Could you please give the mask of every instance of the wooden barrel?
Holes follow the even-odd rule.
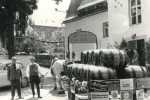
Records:
[[[93,65],[97,64],[96,63],[95,51],[92,51],[91,54],[91,64]]]
[[[83,64],[87,64],[88,60],[87,62],[88,58],[87,55],[87,51],[83,51],[82,53],[81,51],[81,61]]]
[[[126,67],[125,70],[127,74],[127,78],[142,78],[147,77],[147,74],[148,72],[145,67],[136,65],[130,65]]]
[[[71,65],[67,65],[67,75],[70,79],[73,75],[72,74],[72,68],[73,64],[69,64]]]
[[[92,51],[90,49],[87,53],[87,64],[92,64],[92,58],[91,60],[92,56],[91,58],[92,54]]]
[[[111,51],[113,58],[111,62],[112,63],[113,62],[114,63],[112,67],[112,68],[116,68],[115,69],[119,67],[120,61],[120,54],[119,56],[120,52],[120,51],[116,49],[112,49]]]
[[[90,78],[89,76],[90,80],[101,80],[114,79],[116,78],[116,71],[113,70],[109,68],[101,66],[91,66],[93,65],[89,66],[90,70]]]
[[[85,63],[84,60],[84,54],[85,53],[81,52],[81,58],[80,56],[81,60],[81,63],[85,64],[83,63]]]
[[[96,65],[98,66],[99,64],[99,66],[102,65],[101,56],[101,51],[100,50],[96,50],[95,53],[95,61],[96,59],[95,64]]]
[[[84,80],[88,81],[86,80],[88,80],[89,72],[89,65],[84,65],[83,70],[83,75],[82,73],[83,79]]]
[[[148,69],[144,66],[143,65],[142,69],[144,73],[144,77],[149,77],[149,73]]]

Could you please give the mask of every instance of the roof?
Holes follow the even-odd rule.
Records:
[[[67,17],[66,15],[67,19],[69,17],[76,16],[78,12],[77,10],[80,5],[82,0],[71,0],[71,2],[69,8],[67,12]]]
[[[67,12],[66,18],[64,22],[64,23],[70,20],[75,19],[79,17],[78,14],[79,10],[80,10],[87,7],[92,6],[99,3],[106,1],[107,0],[71,0],[71,2],[69,8]]]
[[[82,1],[79,7],[78,6],[78,10],[80,10],[87,7],[92,6],[98,3],[100,3],[106,0],[82,0]]]

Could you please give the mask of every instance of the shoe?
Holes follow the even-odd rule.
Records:
[[[65,94],[65,91],[63,90],[61,90],[56,93],[58,94]]]
[[[40,96],[38,96],[38,98],[43,98]]]
[[[25,99],[23,97],[19,97],[19,99]]]
[[[57,87],[55,87],[51,90],[53,91],[57,90]]]
[[[53,89],[48,92],[51,93],[52,93],[56,91],[57,89],[55,86]]]
[[[14,100],[14,97],[12,97],[11,100]]]

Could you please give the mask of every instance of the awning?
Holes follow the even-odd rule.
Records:
[[[78,8],[78,10],[80,10],[90,6],[92,6],[99,3],[106,1],[107,0],[83,0]]]

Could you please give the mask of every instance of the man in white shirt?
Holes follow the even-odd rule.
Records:
[[[42,75],[40,71],[40,68],[39,63],[38,65],[35,61],[35,59],[33,56],[30,60],[31,62],[27,67],[26,72],[27,76],[30,80],[31,88],[33,96],[33,99],[35,95],[34,86],[35,84],[37,89],[38,98],[42,98],[40,95],[40,87],[39,86],[40,82],[40,78]]]

